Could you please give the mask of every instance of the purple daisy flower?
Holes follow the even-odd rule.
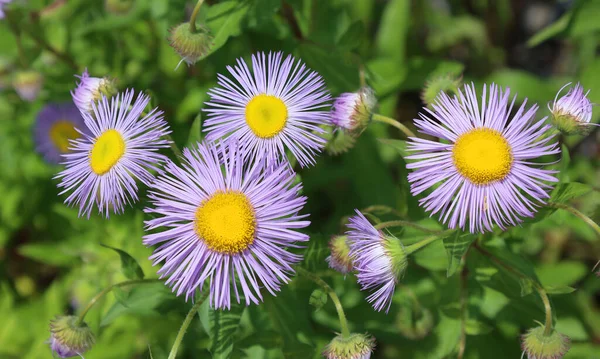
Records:
[[[323,147],[326,141],[318,135],[326,131],[318,126],[329,123],[329,113],[320,109],[328,107],[330,98],[321,76],[305,67],[300,61],[295,61],[291,55],[283,59],[282,53],[260,53],[252,56],[252,73],[243,60],[237,59],[237,66],[227,68],[236,81],[219,74],[218,79],[219,87],[209,90],[210,101],[206,103],[209,107],[205,110],[208,114],[205,129],[208,141],[230,136],[237,138],[242,145],[249,150],[248,154],[255,156],[261,153],[267,153],[272,158],[278,158],[284,155],[286,147],[303,167],[315,163],[314,157]]]
[[[592,126],[600,126],[591,122],[593,105],[587,96],[589,91],[585,92],[582,86],[578,83],[572,88],[570,88],[567,94],[559,99],[558,97],[564,88],[572,83],[567,83],[558,91],[551,109],[549,104],[548,109],[551,111],[553,124],[560,130],[566,134],[587,134],[592,128]]]
[[[109,78],[105,77],[104,78],[90,77],[86,68],[81,76],[77,76],[80,80],[75,89],[71,93],[74,102],[81,112],[93,114],[93,105],[99,101],[103,95],[109,98],[116,94],[117,90],[113,80]]]
[[[166,282],[178,296],[185,293],[186,300],[194,295],[197,290],[202,291],[207,280],[210,288],[210,305],[214,308],[230,308],[233,295],[239,304],[241,295],[245,298],[246,305],[262,301],[261,287],[274,296],[283,283],[287,283],[294,272],[292,265],[298,263],[302,257],[286,249],[301,247],[295,243],[308,241],[309,237],[295,230],[309,225],[304,216],[298,214],[306,202],[306,197],[300,196],[301,184],[293,185],[295,175],[288,163],[278,163],[267,167],[264,157],[244,162],[245,150],[234,141],[200,144],[198,148],[184,150],[181,167],[168,160],[163,172],[151,187],[149,197],[154,205],[145,211],[158,216],[146,222],[146,230],[153,230],[162,226],[162,231],[146,235],[143,242],[147,246],[158,245],[150,259],[156,264],[164,262],[163,266],[158,272],[161,278],[170,277]]]
[[[509,88],[504,92],[493,83],[489,88],[489,98],[484,85],[480,109],[474,85],[464,86],[464,93],[459,90],[458,96],[451,97],[441,92],[432,110],[425,108],[426,114],[420,113],[420,118],[414,121],[420,132],[443,139],[446,143],[412,137],[407,148],[414,153],[406,158],[415,161],[406,167],[415,171],[408,175],[412,195],[417,195],[438,184],[429,195],[419,201],[422,206],[433,215],[439,212],[440,220],[451,228],[469,228],[471,233],[491,231],[495,223],[502,229],[519,224],[523,217],[533,217],[539,207],[549,196],[548,191],[553,187],[546,182],[558,182],[553,175],[555,171],[541,169],[533,160],[540,157],[560,153],[558,145],[549,132],[551,125],[544,125],[546,118],[536,122],[535,117],[538,106],[534,105],[526,111],[526,100],[514,116],[510,117],[515,98],[509,103]]]
[[[359,91],[351,93],[343,93],[335,99],[333,107],[331,111],[331,122],[337,127],[356,133],[364,130],[371,120],[372,112],[377,104],[377,100],[373,90],[369,87],[362,87]]]
[[[136,178],[148,186],[154,177],[149,171],[158,169],[159,164],[167,158],[158,152],[160,148],[168,147],[170,142],[162,138],[170,133],[161,111],[155,108],[141,119],[144,109],[151,99],[147,96],[140,94],[134,102],[134,90],[129,90],[114,97],[110,101],[104,96],[97,105],[93,104],[93,114],[82,112],[85,123],[91,133],[71,142],[70,153],[64,154],[66,168],[55,177],[61,180],[58,188],[65,188],[60,194],[73,191],[64,202],[70,205],[80,205],[79,215],[84,214],[89,218],[93,206],[97,205],[100,213],[108,217],[111,209],[116,213],[122,213],[125,203],[131,204],[138,200]]]
[[[41,154],[47,162],[54,164],[60,163],[63,159],[61,155],[65,153],[69,152],[69,142],[82,136],[82,133],[89,133],[82,117],[77,107],[71,102],[67,103],[53,104],[46,105],[37,115],[36,122],[34,129],[34,140],[36,144],[36,150]]]
[[[398,239],[390,235],[386,235],[372,225],[360,211],[356,210],[357,215],[349,218],[347,234],[350,248],[349,256],[353,261],[354,267],[357,272],[357,280],[363,290],[374,291],[367,298],[376,311],[380,311],[385,308],[386,314],[389,309],[397,282],[407,268],[407,256],[401,243]]]

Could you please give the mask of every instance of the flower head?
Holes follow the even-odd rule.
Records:
[[[294,272],[292,266],[300,261],[302,257],[288,250],[300,246],[296,243],[308,241],[308,236],[296,231],[311,223],[303,219],[307,216],[298,214],[306,202],[306,198],[299,195],[301,184],[294,184],[295,176],[288,163],[272,163],[268,166],[264,158],[254,158],[244,161],[245,149],[235,141],[201,143],[197,148],[184,150],[181,166],[168,161],[163,172],[151,186],[149,197],[153,205],[145,211],[157,217],[146,222],[146,230],[162,229],[144,236],[144,245],[149,246],[158,245],[150,259],[156,264],[164,262],[163,266],[158,272],[161,278],[169,277],[166,282],[177,295],[185,294],[186,298],[192,297],[197,290],[203,291],[208,282],[210,294],[210,305],[214,308],[230,308],[232,297],[239,303],[242,295],[247,305],[262,302],[262,288],[274,295]]]
[[[80,138],[83,133],[89,133],[78,108],[71,102],[67,103],[55,104],[48,104],[38,113],[34,130],[34,138],[36,145],[36,150],[43,155],[44,159],[50,163],[57,164],[64,160],[61,155],[65,153],[69,152],[70,141]]]
[[[171,29],[169,39],[171,47],[177,52],[184,62],[191,66],[209,53],[213,45],[213,37],[210,33],[209,30],[203,27],[198,27],[195,32],[191,32],[190,25],[187,21]]]
[[[50,329],[51,335],[49,341],[50,347],[54,355],[56,355],[61,358],[67,358],[77,356],[81,356],[93,346],[95,342],[95,338],[93,333],[86,323],[80,322],[78,317],[74,316],[59,316],[50,322]]]
[[[16,72],[13,76],[13,80],[12,81],[13,87],[21,99],[28,102],[31,102],[36,100],[43,86],[44,78],[42,74],[36,71],[30,70]]]
[[[352,271],[353,267],[351,258],[349,254],[350,249],[347,241],[349,237],[345,236],[333,236],[329,242],[329,247],[332,254],[325,259],[329,265],[329,267],[345,275],[346,274]]]
[[[578,82],[574,87],[570,88],[567,94],[559,99],[558,97],[563,88],[570,85],[568,82],[557,94],[551,109],[549,108],[552,113],[552,122],[554,126],[562,132],[568,135],[577,134],[586,135],[591,131],[592,127],[599,125],[591,123],[593,105],[587,97],[589,91],[584,93],[583,87]]]
[[[385,308],[387,313],[390,307],[396,284],[408,266],[407,255],[402,244],[397,238],[383,233],[375,228],[365,217],[362,213],[356,210],[357,215],[350,218],[347,232],[350,248],[349,255],[353,260],[354,268],[357,272],[357,278],[362,290],[374,291],[367,299],[373,306],[375,310],[380,311]]]
[[[282,53],[260,53],[252,56],[252,73],[243,60],[238,59],[237,66],[227,68],[235,80],[219,75],[218,83],[219,87],[209,90],[210,101],[206,103],[208,116],[205,127],[208,141],[230,136],[236,138],[248,150],[248,154],[254,156],[266,152],[271,159],[283,157],[287,148],[303,167],[315,163],[314,157],[323,148],[325,140],[318,135],[326,132],[319,125],[329,123],[329,113],[320,109],[327,107],[330,96],[326,90],[323,78],[289,55],[284,60]]]
[[[354,333],[346,337],[339,335],[334,338],[325,348],[322,355],[327,359],[369,359],[375,347],[375,339],[367,334],[358,334]]]
[[[341,128],[357,135],[364,130],[371,120],[372,112],[377,104],[377,100],[374,93],[373,89],[367,86],[362,88],[358,91],[353,93],[343,93],[335,99],[331,113],[331,121],[336,127]]]
[[[92,104],[93,114],[82,112],[85,123],[90,132],[71,142],[70,153],[64,154],[66,168],[56,176],[61,180],[59,187],[64,189],[61,193],[72,192],[65,201],[69,205],[74,204],[80,207],[79,213],[89,216],[94,205],[108,218],[111,207],[115,213],[121,213],[126,203],[130,204],[137,201],[137,179],[148,186],[154,178],[150,171],[156,169],[167,157],[157,152],[162,148],[168,147],[169,141],[162,138],[170,133],[161,111],[154,109],[141,118],[144,109],[150,100],[148,96],[140,94],[134,102],[134,91],[130,90],[109,99],[102,97],[97,106]]]
[[[414,153],[406,158],[414,161],[406,166],[414,171],[408,175],[412,195],[417,195],[439,184],[424,198],[418,202],[433,215],[439,213],[440,220],[451,228],[469,228],[471,233],[491,231],[495,223],[502,229],[520,223],[523,217],[533,217],[538,208],[549,196],[548,192],[552,187],[546,182],[556,182],[554,171],[541,169],[533,160],[543,156],[559,153],[558,145],[548,133],[550,126],[544,124],[545,119],[535,121],[536,104],[526,111],[524,102],[512,119],[510,115],[515,99],[509,104],[509,89],[505,92],[492,84],[489,88],[489,98],[484,85],[481,109],[478,102],[474,86],[467,85],[453,98],[442,92],[432,110],[426,109],[415,122],[420,132],[440,138],[446,143],[412,137],[407,148]]]
[[[570,341],[569,337],[560,333],[553,329],[550,334],[545,334],[543,325],[532,329],[522,336],[522,349],[527,356],[527,359],[559,359],[563,358],[570,348]]]
[[[114,82],[115,81],[107,77],[102,78],[90,77],[86,68],[81,76],[77,76],[80,80],[75,90],[71,92],[74,102],[81,112],[93,114],[93,106],[98,103],[103,96],[109,98],[117,94],[117,90]]]

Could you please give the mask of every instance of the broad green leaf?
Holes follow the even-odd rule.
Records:
[[[375,40],[377,52],[381,55],[392,58],[400,65],[405,58],[406,44],[410,22],[411,4],[411,0],[391,0],[386,3],[382,18],[379,24],[379,28],[377,32],[376,40]]]
[[[210,345],[209,349],[214,359],[221,359],[228,358],[232,352],[237,338],[236,334],[243,314],[247,306],[243,303],[232,303],[231,308],[227,310],[220,310],[210,308],[207,300],[202,306],[198,314],[203,327],[210,337]]]
[[[202,122],[201,115],[197,115],[194,121],[191,126],[187,142],[186,143],[186,147],[195,147],[198,142],[199,144],[202,140]]]
[[[493,327],[487,324],[477,320],[473,319],[468,319],[465,324],[465,331],[467,335],[482,335],[487,334],[493,331]]]
[[[125,307],[128,307],[127,300],[128,297],[130,292],[126,291],[125,291],[121,288],[117,286],[112,289],[113,296],[114,295],[116,300]]]
[[[130,279],[144,279],[144,274],[142,269],[136,260],[130,255],[126,252],[120,249],[109,246],[105,244],[99,244],[102,246],[113,250],[119,254],[121,262],[122,271],[125,276]]]
[[[467,234],[463,234],[459,232],[451,236],[447,237],[443,239],[443,243],[448,257],[448,261],[447,276],[449,277],[453,275],[459,267],[463,256],[466,252],[475,238],[473,235]]]
[[[79,255],[71,246],[62,242],[55,243],[37,242],[29,243],[20,246],[18,250],[21,255],[33,259],[42,263],[58,266],[67,266],[72,265]]]
[[[527,46],[531,47],[535,47],[543,42],[559,35],[564,32],[567,28],[572,17],[572,13],[568,12],[557,20],[551,24],[541,30],[531,37],[527,42]]]
[[[551,194],[549,201],[559,203],[566,203],[570,200],[574,198],[580,197],[592,191],[592,188],[588,185],[576,182],[571,182],[569,183],[564,183],[558,184],[554,190]]]
[[[349,52],[335,49],[327,49],[311,44],[301,44],[298,48],[298,55],[310,68],[316,71],[326,79],[326,83],[331,92],[335,93],[348,92],[357,90],[359,86],[359,72],[358,59]]]
[[[173,300],[176,296],[162,283],[153,283],[151,284],[138,284],[132,289],[123,303],[119,302],[115,302],[102,319],[100,325],[105,326],[110,324],[117,318],[123,315],[133,314],[138,316],[161,315],[157,310],[158,306],[169,300]]]
[[[206,25],[210,30],[213,36],[213,44],[209,53],[201,58],[205,58],[219,49],[225,44],[230,37],[241,35],[242,29],[243,21],[249,9],[249,2],[223,1],[209,7],[206,13]]]
[[[379,139],[380,142],[390,146],[398,151],[401,157],[405,159],[409,154],[407,150],[407,144],[405,140],[385,139]]]
[[[344,34],[340,37],[337,43],[338,48],[346,50],[351,50],[357,48],[361,44],[363,33],[364,35],[365,29],[363,24],[360,20],[351,24]]]
[[[584,263],[577,261],[563,261],[556,263],[551,263],[539,265],[536,270],[541,282],[545,286],[571,286],[575,284],[587,274],[589,269]]]

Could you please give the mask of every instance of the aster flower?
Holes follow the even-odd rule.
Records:
[[[87,324],[79,321],[79,318],[75,316],[59,316],[50,322],[50,331],[51,335],[48,342],[53,354],[61,358],[67,358],[77,356],[82,356],[82,354],[92,348],[95,342],[95,336]]]
[[[337,127],[348,131],[352,133],[359,133],[366,128],[371,120],[372,112],[377,104],[377,100],[374,93],[373,89],[367,86],[360,89],[359,91],[351,93],[343,93],[335,99],[331,113],[331,122]]]
[[[284,59],[282,53],[260,53],[252,56],[252,73],[243,60],[238,59],[237,66],[227,68],[235,80],[219,75],[218,80],[219,87],[209,90],[210,99],[205,110],[208,114],[205,127],[208,141],[230,136],[237,138],[242,145],[248,149],[250,155],[254,156],[266,152],[272,158],[283,157],[286,147],[303,167],[315,163],[315,155],[324,147],[325,140],[318,135],[326,132],[319,125],[329,123],[329,113],[320,109],[327,107],[330,96],[326,90],[323,79],[317,73],[310,70],[302,63],[289,56]]]
[[[567,94],[559,99],[558,97],[564,88],[570,85],[570,82],[560,89],[555,98],[552,108],[548,107],[552,114],[552,122],[560,131],[568,135],[575,134],[580,134],[584,135],[589,133],[593,126],[600,126],[591,122],[593,105],[587,97],[589,91],[585,92],[582,86],[578,83],[572,88],[570,88]]]
[[[83,119],[77,107],[71,102],[68,103],[52,104],[47,105],[38,113],[34,130],[34,138],[36,145],[36,150],[43,155],[44,159],[50,163],[57,164],[63,161],[62,154],[69,152],[69,141],[82,137],[82,133],[89,133]]]
[[[489,98],[485,85],[483,89],[481,110],[477,98],[474,85],[467,85],[452,98],[442,92],[431,110],[425,108],[426,113],[421,113],[415,124],[422,133],[434,136],[450,143],[445,143],[419,138],[411,138],[407,148],[414,153],[406,158],[415,161],[406,166],[414,171],[408,175],[412,195],[417,195],[439,184],[429,195],[419,201],[422,206],[433,215],[439,213],[440,220],[451,228],[469,228],[471,233],[492,231],[494,223],[503,229],[522,223],[522,217],[533,217],[539,207],[549,196],[548,192],[552,187],[546,182],[557,182],[553,171],[541,169],[533,160],[540,157],[560,153],[558,145],[548,133],[551,126],[544,124],[545,118],[539,121],[535,120],[537,104],[526,110],[526,100],[514,116],[510,116],[515,99],[509,104],[509,90],[503,91],[493,84],[489,88]]]
[[[366,298],[373,306],[375,310],[380,311],[385,308],[387,313],[390,307],[396,284],[404,272],[407,266],[407,253],[399,240],[376,229],[365,217],[360,211],[356,210],[357,216],[350,217],[347,234],[350,248],[349,255],[353,259],[354,268],[357,272],[357,278],[362,290],[369,290],[373,292]]]
[[[154,177],[150,171],[155,170],[167,157],[157,152],[162,148],[168,147],[170,142],[162,138],[170,133],[161,112],[156,108],[142,118],[143,111],[150,100],[148,96],[140,94],[134,102],[134,90],[129,90],[114,97],[109,101],[106,97],[102,97],[97,106],[92,104],[93,114],[82,112],[85,123],[91,133],[71,142],[70,153],[64,154],[66,168],[55,177],[61,180],[59,187],[64,189],[60,194],[71,192],[64,203],[80,206],[79,214],[85,214],[89,218],[93,206],[97,205],[99,212],[109,217],[110,208],[116,213],[121,213],[126,203],[132,204],[138,200],[136,179],[149,186]]]
[[[158,272],[161,278],[170,277],[166,282],[177,295],[185,294],[186,300],[196,292],[206,290],[204,286],[208,283],[210,294],[210,305],[214,308],[230,308],[232,297],[239,303],[242,295],[247,305],[257,304],[263,300],[262,287],[274,296],[281,286],[289,281],[294,272],[292,265],[298,263],[302,256],[288,252],[289,248],[300,247],[295,243],[308,241],[308,236],[295,230],[310,225],[299,213],[307,199],[299,195],[301,184],[293,185],[295,175],[288,163],[277,163],[267,166],[264,158],[252,158],[248,161],[242,160],[246,150],[235,141],[199,144],[198,148],[184,150],[181,167],[169,161],[164,170],[151,187],[149,197],[153,206],[145,210],[157,217],[146,222],[146,230],[151,231],[162,227],[159,232],[148,234],[144,237],[144,245],[149,246],[158,245],[150,259],[156,264],[165,263]]]
[[[80,80],[75,90],[71,92],[73,100],[81,112],[93,114],[93,105],[99,101],[103,95],[109,98],[117,93],[117,90],[113,80],[107,77],[102,78],[90,77],[86,68],[81,76],[77,76]]]

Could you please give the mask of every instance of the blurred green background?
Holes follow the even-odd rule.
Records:
[[[600,0],[564,1],[478,0],[207,0],[200,11],[200,21],[216,36],[212,53],[194,66],[175,68],[180,59],[167,42],[169,28],[187,20],[195,3],[182,0],[113,0],[129,10],[117,13],[101,0],[16,1],[9,7],[13,20],[0,19],[0,358],[50,358],[48,323],[57,314],[78,313],[91,297],[111,283],[123,280],[119,256],[100,242],[125,250],[139,262],[147,277],[157,276],[142,242],[145,199],[121,216],[77,218],[77,210],[63,205],[53,177],[62,168],[45,164],[35,151],[31,132],[37,112],[48,102],[69,101],[76,79],[86,66],[92,76],[115,76],[121,89],[131,88],[151,94],[153,104],[163,110],[180,148],[201,138],[201,114],[207,90],[216,85],[216,76],[239,57],[247,58],[256,51],[282,51],[293,54],[322,75],[333,95],[359,89],[361,69],[380,99],[380,113],[393,117],[410,127],[423,105],[419,93],[427,81],[442,75],[460,76],[478,85],[494,82],[540,106],[539,117],[549,115],[546,105],[566,82],[581,81],[593,102],[600,103]],[[436,228],[408,192],[405,164],[399,152],[403,137],[396,129],[373,123],[350,151],[339,156],[321,155],[316,166],[300,170],[311,219],[311,239],[303,265],[323,276],[340,295],[354,332],[371,332],[377,339],[375,358],[456,358],[460,327],[461,274],[446,277],[448,261],[441,241],[414,256],[388,315],[374,312],[351,274],[344,279],[326,268],[327,238],[344,230],[342,221],[356,209],[378,204],[393,207],[405,217]],[[544,286],[577,289],[572,293],[552,296],[559,331],[571,337],[572,348],[565,358],[600,359],[600,279],[590,271],[600,256],[600,242],[593,231],[571,214],[559,211],[507,232],[489,234],[486,240],[514,256],[537,275]],[[186,336],[180,358],[316,358],[339,329],[332,303],[315,312],[307,303],[314,286],[304,279],[296,279],[276,297],[267,297],[261,306],[233,306],[231,313],[212,312],[205,305]],[[166,358],[189,305],[160,284],[137,286],[118,299],[109,293],[86,318],[97,336],[97,343],[85,358]],[[468,320],[465,358],[517,358],[521,356],[518,336],[543,318],[543,308],[536,294],[523,293],[518,282],[476,253],[470,256],[462,276],[466,283]],[[586,137],[561,138],[565,152],[556,167],[569,190],[568,201],[596,221],[600,221],[600,150],[598,129]],[[11,86],[13,74],[30,68],[44,75],[43,88],[34,102],[22,101]],[[432,314],[433,326],[421,333],[400,330],[408,313],[416,313],[410,293]],[[423,235],[407,230],[396,233],[405,241],[414,241]],[[597,123],[600,112],[596,107],[593,121]]]

